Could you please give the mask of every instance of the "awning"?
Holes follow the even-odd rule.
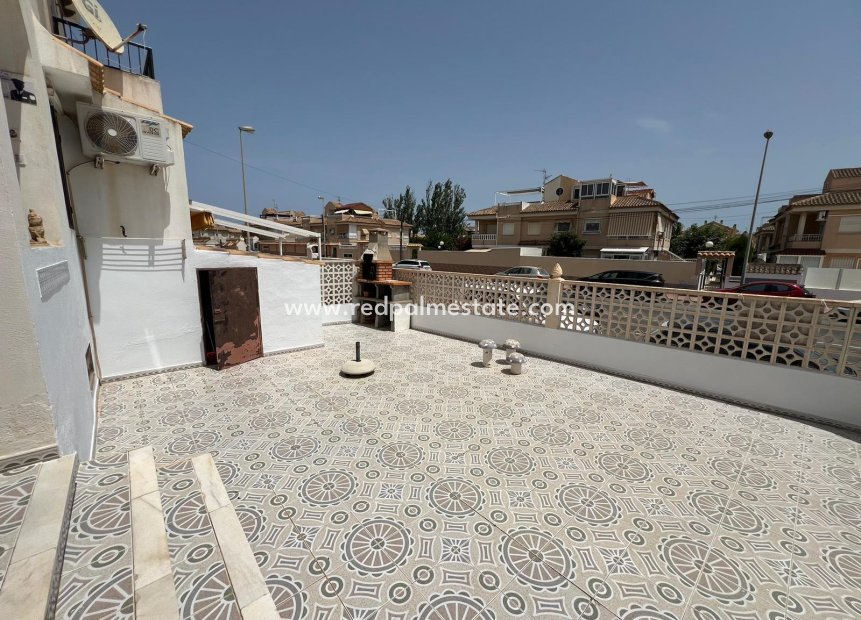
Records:
[[[641,247],[637,248],[602,248],[600,251],[603,253],[624,253],[628,254],[637,253],[647,253],[650,249],[647,247]]]
[[[197,231],[210,230],[215,228],[215,218],[211,212],[203,211],[198,212],[191,212],[190,218],[192,231]]]

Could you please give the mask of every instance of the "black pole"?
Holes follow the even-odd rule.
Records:
[[[768,130],[762,135],[766,140],[762,159],[761,168],[758,181],[748,234],[746,246],[742,264],[742,269],[740,281],[743,286],[745,284],[746,272],[749,261],[749,256],[752,245],[752,237],[754,229],[756,213],[759,200],[761,186],[767,154],[769,142],[773,135],[772,131]]]
[[[361,361],[360,352],[360,342],[356,340],[356,357],[355,361],[359,362]]]

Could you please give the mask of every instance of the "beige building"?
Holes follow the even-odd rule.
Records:
[[[330,201],[324,206],[325,230],[323,228],[321,216],[309,216],[301,211],[276,211],[270,208],[263,211],[260,217],[323,234],[324,256],[330,258],[349,258],[358,259],[365,251],[372,231],[385,231],[388,235],[390,248],[397,259],[402,242],[405,256],[410,256],[409,235],[413,225],[406,223],[402,224],[397,220],[380,216],[376,209],[364,203],[353,203],[343,204],[337,201]],[[304,241],[297,238],[296,243],[286,248],[285,253],[293,251],[305,256]],[[260,251],[278,253],[277,243],[260,240]],[[312,241],[311,253],[317,253],[316,241]],[[399,240],[402,230],[403,238]]]
[[[845,268],[861,268],[861,167],[830,170],[824,182],[822,193],[796,196],[779,209],[778,213],[755,232],[756,254],[765,255],[768,262],[787,264],[799,264],[808,267]]]
[[[503,203],[468,214],[476,224],[472,240],[474,248],[518,246],[539,246],[546,248],[555,232],[573,232],[586,241],[582,256],[594,257],[647,260],[668,257],[673,224],[679,217],[662,203],[655,200],[655,192],[643,182],[626,182],[611,177],[584,181],[561,175],[547,182],[544,188],[544,201]]]

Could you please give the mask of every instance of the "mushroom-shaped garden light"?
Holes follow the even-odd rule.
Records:
[[[485,367],[489,367],[491,363],[493,355],[493,351],[497,346],[494,340],[488,339],[484,339],[479,342],[479,346],[483,351],[483,364]]]
[[[507,350],[506,361],[511,363],[511,356],[516,353],[520,346],[519,341],[513,339],[509,339],[504,342],[503,349]]]
[[[517,375],[522,374],[523,370],[523,366],[526,362],[526,357],[521,353],[514,352],[509,354],[508,359],[510,363],[510,370],[512,374]]]

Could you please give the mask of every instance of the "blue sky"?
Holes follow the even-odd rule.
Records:
[[[238,159],[237,125],[252,124],[258,132],[246,140],[246,162],[279,176],[249,169],[249,210],[255,214],[276,200],[279,207],[319,212],[318,194],[378,205],[385,194],[400,192],[408,183],[421,194],[428,179],[452,178],[467,190],[467,211],[490,205],[497,190],[538,184],[540,168],[584,179],[605,176],[648,181],[667,205],[754,194],[765,128],[774,130],[763,189],[767,193],[819,188],[829,168],[861,165],[861,36],[861,1],[673,2],[408,1],[220,2],[154,0],[130,3],[102,1],[124,34],[140,20],[150,26],[145,41],[154,48],[157,78],[162,82],[165,112],[195,124],[185,146],[191,198],[242,210],[240,165],[207,149]],[[750,207],[681,214],[685,223],[715,217],[746,228]],[[761,213],[773,213],[780,203],[763,204]]]

